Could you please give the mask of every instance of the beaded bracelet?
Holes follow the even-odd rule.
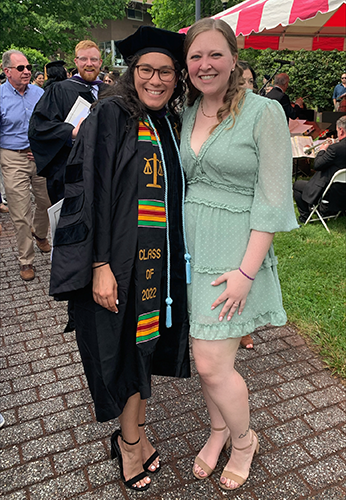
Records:
[[[100,264],[96,266],[93,266],[93,269],[98,269],[96,268],[102,267],[108,264],[108,262],[107,262]]]
[[[244,272],[243,271],[240,267],[238,269],[241,273],[242,274],[247,278],[252,281],[254,281],[255,278],[253,278],[248,275]]]

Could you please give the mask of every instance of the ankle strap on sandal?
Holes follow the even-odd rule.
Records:
[[[133,443],[131,443],[125,440],[121,434],[121,438],[123,442],[130,446],[132,446],[138,444],[140,441],[140,436],[137,441]]]
[[[234,447],[236,446],[232,445],[233,448],[239,451],[242,451],[252,446],[252,445],[254,441],[254,434],[252,431],[252,436],[250,444],[242,448]]]

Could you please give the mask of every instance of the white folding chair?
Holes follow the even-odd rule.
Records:
[[[326,196],[332,185],[332,184],[337,182],[342,183],[346,183],[346,167],[345,169],[341,169],[336,172],[333,176],[328,185],[324,191],[317,204],[313,206],[309,216],[306,221],[304,225],[308,223],[320,220],[327,231],[330,233],[330,231],[325,221],[329,219],[337,219],[341,212],[341,210],[335,215],[322,216],[318,209],[320,205],[328,207],[329,202],[326,198]],[[315,218],[312,216],[315,215]]]

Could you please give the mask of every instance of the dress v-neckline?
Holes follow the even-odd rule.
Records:
[[[208,146],[208,142],[215,140],[215,139],[223,129],[227,122],[230,121],[231,115],[229,115],[220,123],[217,126],[211,134],[207,138],[202,144],[197,155],[191,145],[192,134],[196,119],[196,117],[200,101],[202,97],[200,96],[195,103],[195,107],[191,121],[189,129],[188,139],[189,143],[189,147],[195,160],[199,160],[204,153]]]

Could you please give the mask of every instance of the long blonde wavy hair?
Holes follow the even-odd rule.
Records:
[[[230,75],[228,88],[223,99],[223,105],[217,110],[217,119],[220,124],[223,120],[224,113],[231,114],[233,121],[231,128],[234,125],[236,117],[239,113],[244,102],[245,90],[242,86],[244,84],[243,73],[243,69],[239,66],[237,61],[234,71]],[[231,27],[225,22],[221,20],[209,18],[204,18],[193,24],[187,33],[184,47],[185,59],[192,44],[198,35],[207,31],[216,30],[220,32],[225,38],[229,46],[232,56],[238,55],[237,43],[235,35]],[[188,75],[186,81],[189,90],[188,94],[187,105],[192,106],[201,93],[191,82]],[[217,125],[212,128],[211,132],[215,129]]]

